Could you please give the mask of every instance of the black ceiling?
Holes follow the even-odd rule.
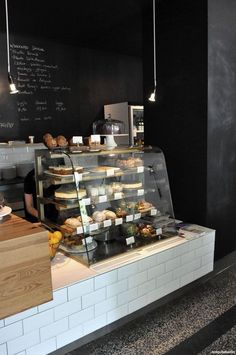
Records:
[[[143,15],[144,9],[148,6],[152,6],[152,0],[122,0],[116,1],[108,0],[64,1],[48,0],[34,1],[26,0],[22,1],[16,0],[8,0],[9,14],[9,22],[10,32],[31,35],[38,38],[44,37],[65,43],[88,47],[110,50],[132,55],[142,56],[142,41]]]

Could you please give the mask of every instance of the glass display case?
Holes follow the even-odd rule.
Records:
[[[88,265],[98,262],[110,257],[153,243],[157,243],[161,240],[177,235],[173,208],[164,154],[159,148],[144,150],[140,148],[114,148],[116,149],[72,153],[67,150],[35,150],[36,187],[37,191],[37,199],[40,221],[49,229],[61,230],[63,237],[60,247],[65,253]]]

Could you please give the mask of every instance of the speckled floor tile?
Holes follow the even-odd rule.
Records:
[[[201,352],[199,355],[209,355],[213,353],[211,352],[221,352],[226,355],[226,353],[227,351],[229,355],[231,351],[233,355],[233,351],[235,355],[236,353],[236,326],[233,327],[233,328],[223,335],[213,343]]]
[[[233,267],[217,275],[212,279],[201,285],[193,289],[180,298],[173,301],[129,323],[97,340],[67,354],[69,355],[86,354],[95,355],[161,355],[173,348],[181,342],[188,338],[236,304],[236,264]]]

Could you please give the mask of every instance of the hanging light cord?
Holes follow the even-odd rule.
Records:
[[[154,70],[154,91],[156,91],[156,24],[155,7],[155,0],[153,0],[153,54]]]
[[[7,0],[5,0],[5,4],[6,16],[6,28],[7,44],[7,61],[8,69],[8,73],[10,73],[10,60],[9,45],[9,30],[8,15],[8,7]]]

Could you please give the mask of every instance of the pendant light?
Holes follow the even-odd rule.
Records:
[[[6,19],[6,28],[7,46],[7,58],[8,74],[9,90],[10,94],[14,94],[18,93],[18,91],[14,82],[13,77],[11,74],[10,61],[10,54],[9,37],[9,32],[8,15],[8,7],[7,0],[5,0]]]
[[[156,101],[156,27],[155,4],[155,0],[153,0],[153,65],[154,83],[154,90],[151,94],[149,98],[149,101],[154,102]]]

